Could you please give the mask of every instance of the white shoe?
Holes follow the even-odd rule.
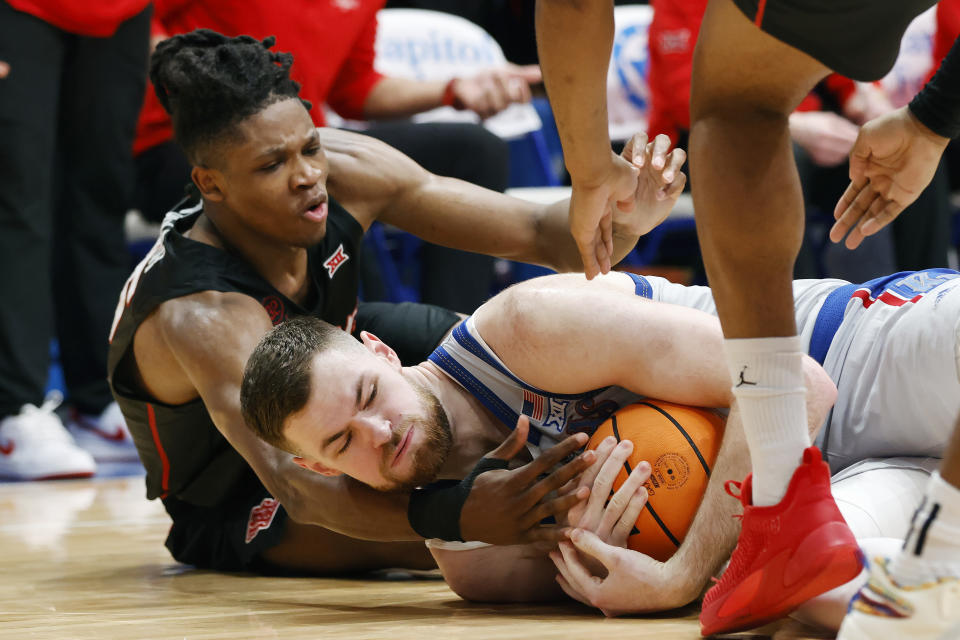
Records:
[[[67,426],[79,446],[93,455],[94,459],[99,462],[135,462],[139,460],[135,445],[117,402],[111,402],[99,415],[82,414],[75,410],[71,411]]]
[[[24,405],[19,414],[7,417],[0,421],[0,477],[23,480],[88,477],[93,475],[97,465],[89,453],[78,447],[54,411],[62,400],[62,393],[53,390],[47,396],[42,406],[38,408],[31,404]]]
[[[854,598],[839,630],[836,640],[889,640],[898,639],[923,640],[960,640],[960,578],[942,578],[937,581],[915,586],[899,586],[888,572],[888,561],[883,558],[878,558],[872,563],[869,580]]]

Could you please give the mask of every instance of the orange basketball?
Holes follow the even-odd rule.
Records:
[[[725,419],[711,410],[651,400],[628,406],[618,411],[598,427],[588,444],[589,449],[595,449],[606,436],[613,435],[619,440],[630,439],[635,448],[614,483],[614,491],[619,488],[635,465],[645,460],[652,468],[651,476],[645,484],[649,498],[629,538],[628,547],[664,562],[674,553],[685,536],[700,503],[719,449],[725,425]]]

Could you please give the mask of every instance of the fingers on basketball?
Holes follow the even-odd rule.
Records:
[[[610,434],[619,440],[630,439],[634,444],[633,450],[612,484],[615,492],[627,483],[632,471],[647,460],[651,468],[650,476],[642,484],[648,494],[646,504],[635,520],[629,535],[628,547],[664,562],[675,552],[686,533],[702,498],[722,438],[724,419],[711,410],[651,400],[622,408],[595,431],[588,447],[596,446]],[[628,490],[624,495],[628,500],[622,511],[637,507],[629,502],[637,492]]]

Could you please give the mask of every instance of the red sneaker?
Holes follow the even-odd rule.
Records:
[[[785,495],[779,504],[761,507],[752,506],[752,474],[741,484],[728,480],[726,487],[729,494],[740,499],[744,507],[741,534],[728,567],[717,583],[705,594],[700,617],[701,631],[704,636],[753,628],[781,618],[809,599],[847,582],[860,574],[863,562],[862,555],[831,494],[829,466],[822,461],[819,449],[813,445],[804,451],[803,461],[794,473]],[[731,483],[741,489],[739,497],[730,490]]]

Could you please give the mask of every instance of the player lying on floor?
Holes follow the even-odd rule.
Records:
[[[475,369],[485,351],[489,361],[514,368],[516,376],[535,385],[551,387],[572,360],[582,365],[601,361],[598,367],[580,366],[597,386],[615,382],[615,376],[635,374],[640,386],[653,379],[655,387],[644,392],[682,402],[720,405],[725,385],[714,387],[716,325],[675,308],[652,305],[627,294],[638,291],[656,299],[713,310],[708,288],[678,286],[657,278],[638,278],[631,288],[626,275],[615,274],[592,288],[574,276],[552,276],[515,287],[487,304],[434,358],[425,381],[444,384],[494,427],[512,424],[510,412],[520,408],[521,386],[515,378],[493,371],[503,384],[498,387],[516,407],[498,420],[473,397],[437,371],[437,363],[454,362],[450,352]],[[886,278],[857,288],[839,280],[801,281],[795,284],[798,325],[815,353],[839,382],[842,396],[818,440],[837,466],[851,465],[868,457],[938,455],[947,441],[959,396],[955,361],[958,311],[957,273],[937,270]],[[614,581],[595,582],[587,599],[610,612],[654,610],[678,606],[696,597],[705,579],[730,549],[721,543],[693,544],[701,536],[725,539],[722,531],[701,531],[725,523],[707,515],[717,509],[718,488],[711,483],[702,509],[679,552],[664,565],[623,549],[620,554],[643,564],[618,574],[631,584],[627,589],[612,588]],[[467,597],[500,599],[518,595],[525,583],[508,579],[509,593],[498,593],[482,572],[456,571],[452,555],[435,549],[455,586]],[[741,434],[730,427],[713,478],[737,477],[724,469],[738,464],[723,460]],[[919,425],[910,419],[914,405],[900,406],[891,388],[924,401],[926,421]],[[593,302],[606,302],[612,296],[619,296],[610,317],[592,318]],[[623,315],[644,313],[644,326],[624,336]],[[320,455],[299,460],[314,469],[332,473],[342,461],[324,465]],[[671,363],[697,362],[692,374],[668,365],[663,379],[658,364],[663,359]],[[307,419],[307,431],[325,426],[311,421],[305,393],[301,408],[287,410]],[[389,350],[367,335],[366,345],[389,363]],[[863,534],[898,538],[903,533],[888,525]],[[378,402],[371,388],[360,393],[368,412]],[[918,365],[911,368],[886,366],[891,358]],[[628,353],[626,374],[616,368],[622,354]],[[246,404],[250,408],[250,388],[258,386],[248,374]],[[863,500],[850,498],[865,513],[877,512],[863,507]],[[485,447],[477,445],[469,459],[474,460]],[[820,386],[823,404],[829,406],[829,395]],[[670,333],[679,338],[676,344],[663,341]],[[858,407],[857,402],[877,408],[872,413]],[[352,429],[343,429],[330,435],[346,437]],[[898,295],[912,302],[893,305]],[[478,331],[484,337],[470,341],[470,333]],[[300,362],[309,368],[312,357],[308,355]],[[468,384],[480,394],[485,385]],[[605,415],[591,415],[593,426]],[[891,518],[902,527],[906,518]],[[493,405],[495,395],[483,395]],[[549,590],[535,593],[547,598]]]
[[[403,491],[441,479],[460,479],[516,425],[516,430],[498,450],[503,459],[514,458],[527,444],[534,456],[571,437],[582,446],[589,432],[616,409],[649,396],[682,404],[727,408],[731,395],[722,357],[722,337],[717,319],[697,310],[654,302],[644,297],[652,292],[651,280],[617,273],[589,282],[579,275],[554,275],[519,284],[494,297],[454,331],[425,363],[403,368],[391,348],[366,332],[360,343],[322,323],[299,318],[276,327],[260,343],[248,361],[241,390],[241,404],[247,424],[265,441],[295,454],[294,461],[323,475],[345,474],[383,491]],[[546,550],[529,545],[453,550],[436,542],[431,550],[452,588],[468,599],[507,601],[552,599],[562,595]],[[730,553],[736,538],[735,503],[722,494],[723,479],[745,475],[749,465],[745,456],[724,453],[746,449],[733,414],[699,513],[677,555],[687,569],[668,595],[684,602],[694,599]],[[812,426],[821,423],[833,402],[835,387],[820,367],[807,358],[808,408]],[[520,418],[528,395],[539,397],[543,410]],[[457,522],[456,508],[444,515]],[[823,481],[830,476],[823,464]]]
[[[839,280],[796,281],[794,289],[797,326],[806,346],[838,385],[838,399],[816,441],[841,478],[856,475],[867,469],[884,468],[860,475],[857,487],[870,487],[865,477],[904,478],[869,490],[850,490],[848,482],[841,508],[868,554],[890,555],[890,549],[874,549],[861,541],[870,537],[905,538],[913,509],[920,503],[925,491],[910,480],[936,467],[926,461],[889,459],[893,456],[943,457],[960,415],[960,273],[944,269],[899,273],[856,286]],[[574,542],[580,551],[615,569],[602,580],[589,575],[570,545],[561,545],[562,555],[555,557],[570,594],[611,614],[660,609],[659,591],[682,568],[670,562],[662,564],[625,549],[614,549],[589,534],[575,533]],[[863,582],[863,576],[833,593],[825,594],[801,614],[831,628],[838,625],[854,587]],[[659,282],[651,278],[655,284],[652,299],[690,306],[714,313],[710,289]],[[930,588],[949,590],[957,578],[956,566],[917,552],[915,562],[928,569]],[[915,599],[923,590],[912,589]]]

